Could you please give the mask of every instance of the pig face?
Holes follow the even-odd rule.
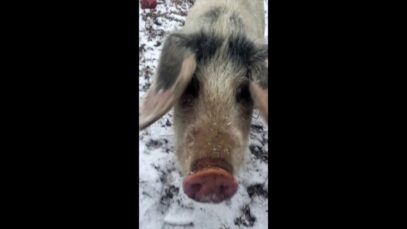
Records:
[[[173,34],[168,37],[164,45],[160,61],[157,77],[147,94],[140,112],[140,129],[145,128],[163,115],[174,106],[174,125],[176,137],[176,153],[179,164],[186,177],[183,183],[183,190],[191,198],[200,202],[211,202],[218,203],[233,196],[237,190],[238,184],[234,177],[243,162],[253,109],[256,105],[260,110],[263,117],[267,122],[267,93],[268,87],[266,57],[267,59],[267,46],[257,46],[243,35],[239,34],[222,37],[209,32],[201,32],[193,34]]]

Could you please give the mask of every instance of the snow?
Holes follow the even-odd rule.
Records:
[[[139,218],[139,226],[144,229],[175,228],[195,228],[199,229],[238,228],[268,228],[268,191],[267,187],[268,181],[268,128],[260,118],[257,110],[253,116],[249,144],[246,154],[246,161],[238,176],[239,188],[235,196],[229,200],[219,204],[206,204],[194,202],[185,195],[182,190],[182,177],[177,167],[174,152],[174,135],[172,123],[172,111],[171,111],[146,129],[140,132],[139,138],[140,154],[139,201],[140,205]],[[140,54],[139,79],[140,102],[144,96],[146,91],[150,86],[158,65],[158,61],[164,39],[167,34],[182,27],[187,13],[192,4],[193,0],[158,0],[156,9],[140,9],[139,24],[140,38],[139,42]],[[266,8],[265,14],[267,19],[267,8],[268,0],[264,0]],[[268,34],[267,28],[265,34],[266,38]]]

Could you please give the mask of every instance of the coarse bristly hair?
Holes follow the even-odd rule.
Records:
[[[264,39],[264,4],[262,0],[197,0],[187,16],[184,28],[169,35],[164,44],[159,64],[157,77],[146,97],[146,108],[142,116],[144,119],[142,128],[155,121],[174,106],[174,125],[176,137],[176,154],[181,167],[185,173],[189,173],[197,160],[204,158],[219,158],[231,165],[231,171],[237,171],[243,162],[244,154],[247,142],[253,108],[258,96],[250,90],[250,86],[254,81],[264,90],[268,89],[267,70],[267,46]]]
[[[176,129],[177,151],[178,160],[186,173],[190,171],[195,161],[206,157],[221,158],[229,162],[236,171],[243,162],[244,152],[247,142],[253,106],[253,102],[248,89],[249,80],[258,79],[264,87],[267,87],[267,77],[257,77],[261,75],[267,75],[267,69],[263,63],[267,56],[267,48],[259,42],[264,36],[262,31],[261,38],[255,39],[251,36],[246,35],[245,29],[249,26],[236,6],[230,7],[230,1],[217,1],[216,5],[212,7],[206,7],[207,11],[202,11],[199,15],[199,5],[194,6],[197,11],[193,11],[187,20],[186,27],[173,35],[180,37],[182,45],[195,54],[197,66],[191,81],[178,103],[175,104],[174,117],[174,124]],[[255,27],[265,27],[263,25],[255,25]],[[189,30],[194,25],[200,25]],[[257,3],[263,4],[262,0]],[[211,4],[207,2],[201,4]]]

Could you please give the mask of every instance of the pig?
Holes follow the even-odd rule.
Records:
[[[174,112],[175,152],[179,167],[185,177],[182,185],[184,193],[190,198],[198,202],[211,203],[219,203],[232,197],[238,189],[237,174],[244,161],[253,109],[257,107],[266,123],[268,118],[268,47],[264,38],[264,0],[196,0],[188,15],[184,27],[179,31],[171,33],[165,40],[160,58],[156,76],[143,101],[139,111],[139,130],[144,129],[157,120],[173,108]]]

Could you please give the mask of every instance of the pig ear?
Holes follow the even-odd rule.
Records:
[[[252,55],[250,59],[251,63],[257,64],[258,63],[262,63],[260,62],[267,61],[268,59],[268,45],[266,44],[257,48],[257,49],[253,55]]]
[[[268,123],[268,88],[263,88],[259,85],[257,83],[251,82],[249,88],[251,95],[253,98],[255,102],[255,104],[258,108],[260,111],[260,113],[265,121]]]
[[[268,123],[268,46],[266,45],[259,48],[257,52],[253,55],[252,59],[253,63],[252,74],[252,81],[249,88],[251,95],[255,102],[255,104],[259,110],[264,120]]]
[[[157,72],[157,75],[151,87],[147,92],[139,112],[139,131],[147,127],[157,120],[170,110],[176,101],[182,94],[189,83],[195,71],[196,65],[195,55],[185,46],[186,39],[183,35],[177,34],[171,34],[166,40],[163,47]]]

